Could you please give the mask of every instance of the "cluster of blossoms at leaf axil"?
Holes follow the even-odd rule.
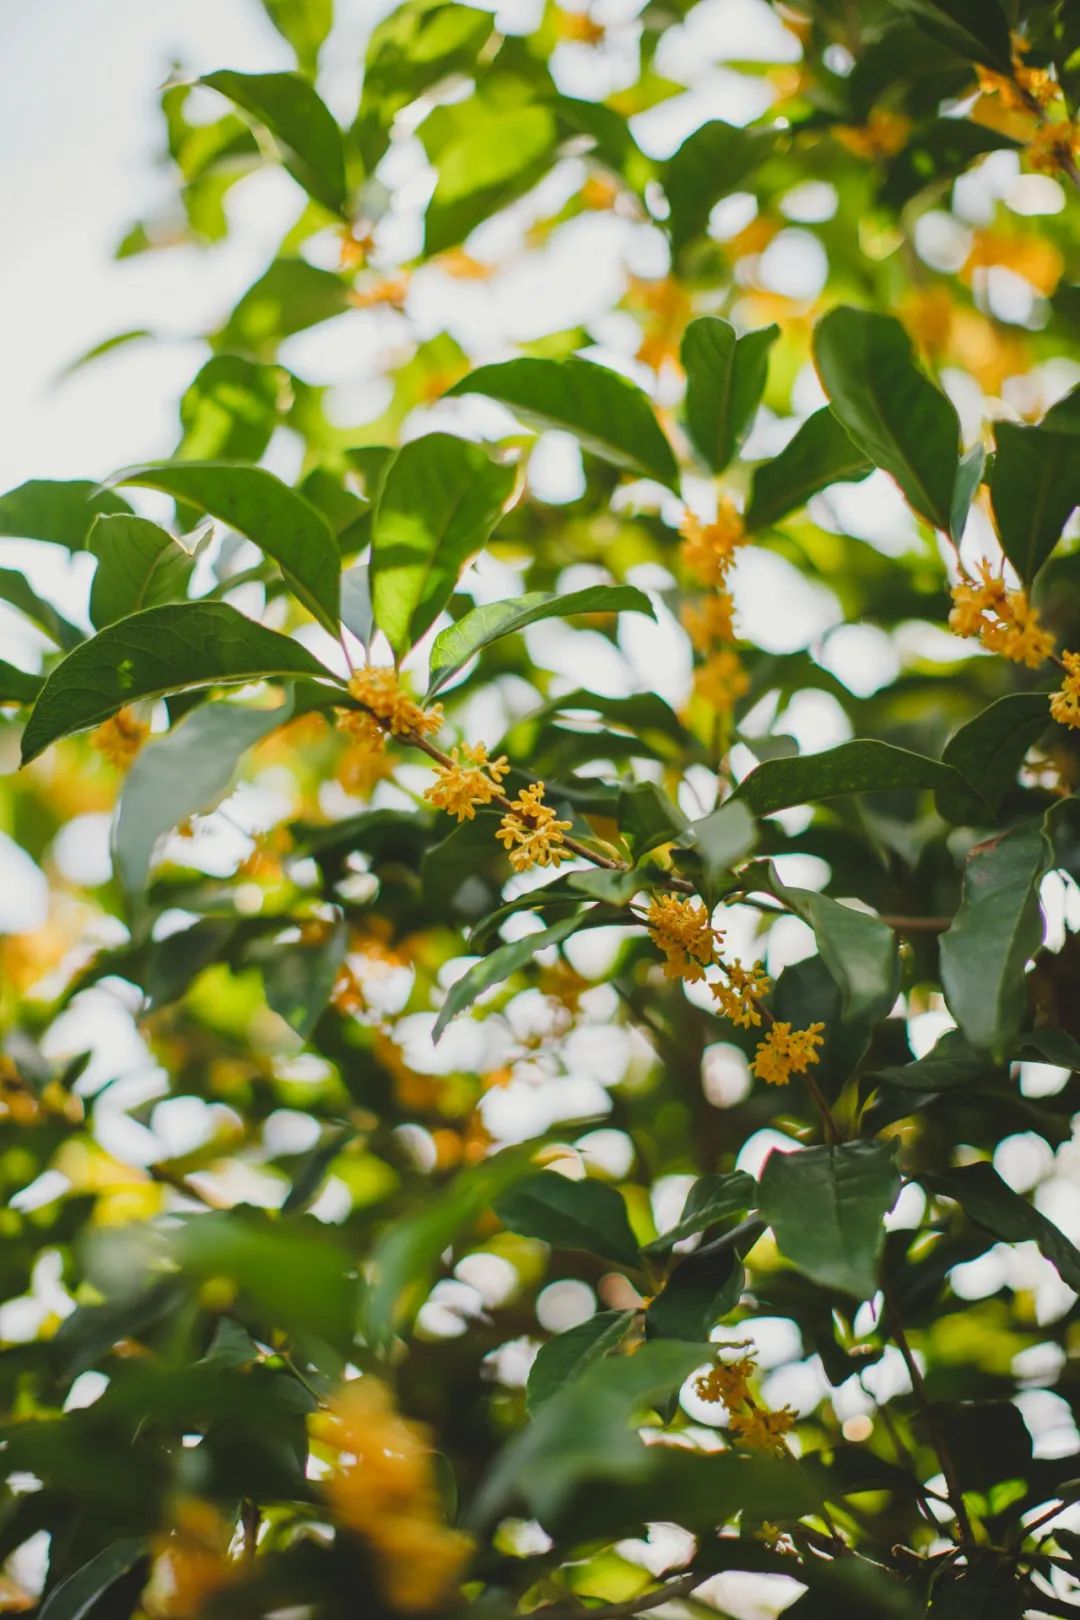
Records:
[[[126,770],[141,750],[150,735],[150,725],[130,707],[124,707],[96,728],[91,740],[92,746],[111,764],[119,769]]]
[[[753,1396],[749,1382],[757,1369],[753,1352],[748,1352],[726,1359],[721,1352],[725,1349],[747,1351],[747,1340],[736,1344],[718,1347],[717,1359],[708,1370],[698,1375],[694,1381],[695,1392],[703,1400],[723,1403],[728,1413],[727,1426],[737,1441],[750,1449],[784,1454],[787,1450],[785,1437],[794,1427],[796,1415],[788,1405],[772,1411],[762,1406]]]
[[[1011,589],[1002,574],[995,574],[985,558],[979,562],[979,578],[966,573],[952,589],[953,604],[948,625],[959,636],[977,638],[986,649],[1035,670],[1052,658],[1066,671],[1061,688],[1050,697],[1050,713],[1054,720],[1073,729],[1080,728],[1080,655],[1066,651],[1058,660],[1053,635],[1040,624],[1038,613],[1023,589]]]
[[[729,497],[720,497],[713,521],[706,523],[687,510],[680,525],[682,560],[688,572],[714,594],[683,606],[682,624],[702,662],[694,674],[694,692],[718,714],[729,715],[751,684],[736,651],[724,644],[734,640],[733,601],[727,585],[739,551],[748,540],[741,514]]]
[[[445,1525],[437,1490],[431,1441],[425,1429],[398,1414],[388,1387],[376,1378],[367,1375],[346,1385],[327,1410],[310,1418],[312,1437],[334,1454],[334,1464],[322,1487],[336,1522],[361,1537],[371,1551],[382,1590],[395,1609],[406,1614],[427,1614],[442,1608],[456,1589],[473,1546],[470,1538]]]
[[[706,982],[720,1014],[741,1028],[760,1027],[764,1016],[763,1000],[772,986],[761,961],[748,968],[738,962],[725,962],[722,956],[723,934],[712,926],[708,910],[702,902],[669,894],[654,895],[645,919],[651,938],[664,957],[664,976],[690,983]],[[790,1024],[771,1020],[757,1051],[752,1069],[759,1078],[771,1084],[784,1084],[819,1061],[816,1048],[823,1043],[824,1024],[814,1023],[804,1030],[792,1030]],[[714,967],[718,976],[708,976]]]

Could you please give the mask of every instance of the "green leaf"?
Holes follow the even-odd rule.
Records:
[[[620,832],[629,841],[636,861],[656,847],[685,838],[690,824],[679,808],[655,782],[642,782],[620,789],[617,816]]]
[[[753,1178],[744,1172],[736,1171],[728,1174],[709,1173],[698,1178],[689,1191],[680,1217],[672,1227],[644,1247],[644,1254],[668,1254],[677,1243],[735,1215],[742,1215],[757,1205],[757,1187]]]
[[[95,1608],[106,1592],[148,1555],[148,1545],[145,1537],[129,1537],[111,1543],[49,1591],[38,1610],[39,1620],[85,1620]]]
[[[791,512],[805,505],[811,497],[834,483],[862,481],[874,470],[874,463],[858,449],[831,409],[826,405],[806,419],[779,455],[755,468],[745,520],[747,529],[753,531],[769,527]]]
[[[388,147],[390,130],[395,114],[441,80],[454,73],[469,73],[494,28],[493,14],[471,7],[437,0],[406,0],[380,21],[369,37],[364,72],[363,96],[353,133],[368,172],[372,171]]]
[[[623,1197],[612,1187],[595,1179],[571,1180],[555,1171],[542,1171],[509,1189],[495,1203],[495,1213],[505,1226],[520,1235],[538,1239],[554,1247],[584,1250],[633,1269],[641,1265],[638,1245],[630,1227]]]
[[[180,402],[182,438],[176,454],[178,459],[199,461],[216,460],[258,462],[266,449],[278,421],[290,398],[288,375],[278,366],[260,364],[235,354],[219,354],[207,361],[187,388]]]
[[[98,514],[130,513],[131,507],[122,497],[88,480],[55,481],[30,480],[0,497],[0,535],[53,542],[77,550],[85,547],[88,531]]]
[[[900,1189],[900,1177],[894,1163],[895,1143],[855,1140],[835,1146],[815,1146],[790,1153],[770,1152],[760,1178],[760,1213],[772,1228],[780,1252],[811,1280],[864,1300],[876,1293],[878,1264],[884,1241],[883,1217],[892,1208]]]
[[[959,1027],[973,1046],[999,1057],[1005,1054],[1021,1026],[1028,1002],[1024,968],[1043,940],[1043,924],[1039,901],[1039,884],[1053,863],[1053,848],[1040,821],[1031,821],[974,847],[965,860],[961,903],[952,924],[940,941],[941,976],[946,1002]]]
[[[737,1307],[745,1285],[745,1272],[740,1256],[732,1246],[715,1252],[708,1248],[701,1249],[682,1261],[646,1308],[646,1332],[649,1339],[671,1339],[700,1344],[707,1340],[713,1327]]]
[[[286,582],[308,610],[335,636],[338,630],[340,557],[334,536],[321,512],[267,471],[256,467],[214,462],[173,462],[145,465],[126,470],[118,481],[161,490],[212,515],[247,537],[281,566]]]
[[[245,74],[226,69],[205,74],[200,81],[234,102],[268,130],[280,146],[284,166],[310,196],[335,214],[346,215],[346,185],[344,151],[340,130],[321,98],[308,80],[298,73],[284,72]]]
[[[48,602],[36,593],[22,573],[14,569],[0,568],[0,599],[15,608],[33,623],[56,645],[67,651],[84,639],[82,632],[73,625]]]
[[[507,108],[474,99],[475,115],[459,134],[440,151],[435,160],[437,181],[425,218],[424,248],[428,255],[440,253],[460,243],[478,225],[528,191],[549,167],[558,133],[552,110],[540,105],[526,105]]]
[[[539,951],[559,943],[581,927],[588,910],[582,910],[550,926],[498,947],[474,965],[452,985],[432,1030],[432,1042],[436,1045],[450,1021],[471,1004],[486,990],[502,982],[530,962]]]
[[[1008,1243],[1035,1242],[1043,1253],[1054,1264],[1065,1284],[1080,1293],[1080,1252],[1056,1225],[1010,1188],[988,1162],[977,1162],[941,1173],[921,1176],[922,1183],[936,1196],[943,1195],[959,1203],[968,1217],[996,1237]]]
[[[261,0],[264,8],[274,26],[293,48],[300,66],[307,73],[314,74],[318,61],[319,52],[333,25],[333,0]]]
[[[472,1168],[458,1173],[448,1187],[441,1189],[439,1196],[390,1226],[377,1241],[371,1259],[371,1279],[363,1310],[366,1328],[374,1344],[387,1345],[394,1333],[404,1331],[426,1297],[440,1257],[490,1209],[493,1202],[512,1182],[535,1169],[532,1157],[536,1144],[523,1148],[505,1149]]]
[[[996,700],[953,734],[943,750],[942,761],[958,770],[974,789],[974,795],[940,791],[935,795],[938,812],[947,820],[961,824],[982,822],[999,811],[1002,803],[1015,787],[1017,774],[1024,757],[1050,724],[1046,693],[1015,692]]]
[[[757,840],[757,826],[748,806],[734,797],[706,816],[688,824],[679,842],[697,851],[700,856],[707,884],[717,884],[729,870],[751,852]]]
[[[451,395],[482,394],[504,403],[522,420],[541,429],[559,429],[573,434],[586,450],[626,470],[654,478],[670,486],[676,482],[677,468],[672,450],[659,425],[648,397],[635,385],[608,368],[575,356],[563,360],[527,357],[478,368],[448,390]]]
[[[869,1082],[889,1085],[916,1092],[935,1092],[991,1078],[994,1067],[984,1053],[978,1053],[969,1045],[958,1030],[949,1029],[925,1056],[914,1062],[875,1069],[866,1077]]]
[[[22,737],[22,758],[25,765],[58,738],[98,725],[128,703],[209,685],[244,683],[274,677],[310,676],[331,682],[335,677],[298,642],[255,623],[224,603],[202,602],[152,608],[112,625],[75,649],[48,675]]]
[[[1008,20],[998,0],[890,0],[896,8],[911,16],[929,35],[965,57],[982,63],[1009,77],[1012,71],[1011,48]]]
[[[26,672],[0,659],[0,703],[28,704],[34,702],[44,683],[43,677]]]
[[[744,129],[716,119],[699,127],[679,148],[666,165],[662,181],[670,206],[669,228],[675,253],[704,231],[713,207],[723,197],[744,188],[744,182],[772,150],[776,138],[771,130]]]
[[[708,467],[716,474],[724,471],[748,432],[764,392],[770,348],[779,335],[779,327],[772,325],[739,337],[729,322],[707,315],[691,322],[683,338],[681,356],[687,379],[685,413],[691,439]]]
[[[526,1391],[526,1401],[530,1416],[534,1416],[541,1406],[597,1362],[603,1359],[624,1341],[635,1320],[636,1312],[631,1310],[601,1312],[547,1341],[538,1352],[530,1370]]]
[[[474,655],[503,637],[541,620],[553,617],[565,618],[580,614],[609,614],[624,611],[640,612],[655,620],[655,612],[648,597],[634,587],[599,585],[564,594],[537,592],[476,607],[438,635],[432,646],[428,698],[433,697],[455,676]]]
[[[371,590],[375,624],[386,636],[398,658],[420,638],[449,601],[465,563],[483,547],[502,515],[516,483],[516,467],[497,463],[481,446],[447,434],[433,433],[411,441],[400,450],[388,468],[381,487],[372,525]]]
[[[317,1198],[332,1164],[342,1151],[358,1134],[357,1126],[346,1124],[327,1128],[313,1148],[304,1155],[294,1175],[287,1195],[281,1206],[282,1215],[300,1213]]]
[[[366,648],[371,640],[374,628],[373,608],[371,598],[370,569],[367,564],[357,564],[343,572],[341,579],[341,622]]]
[[[123,883],[130,894],[138,894],[146,885],[155,842],[189,816],[210,809],[229,791],[245,751],[291,718],[293,709],[292,697],[275,709],[254,709],[223,701],[199,706],[161,739],[151,740],[136,757],[123,783],[113,835],[114,858]]]
[[[942,117],[928,120],[913,131],[904,147],[888,162],[888,170],[880,196],[888,206],[898,211],[913,198],[930,188],[941,189],[948,182],[964,172],[979,158],[990,152],[1003,150],[1016,152],[1021,144],[1012,137],[966,118]]]
[[[749,773],[739,785],[734,798],[747,804],[756,815],[767,815],[791,806],[821,801],[851,793],[903,789],[936,788],[962,793],[970,791],[964,777],[952,766],[875,739],[855,739],[819,753],[765,761]]]
[[[286,338],[345,312],[349,307],[349,289],[340,276],[312,265],[299,258],[282,258],[272,263],[260,278],[250,286],[232,311],[217,338],[219,347],[245,350],[259,358],[270,359]]]
[[[833,410],[857,447],[894,478],[912,507],[934,526],[949,534],[960,453],[959,421],[953,404],[915,364],[911,341],[900,322],[888,315],[842,306],[831,310],[817,325],[814,335],[814,360]]]
[[[966,526],[972,502],[983,479],[986,463],[986,452],[982,443],[977,443],[961,456],[958,466],[957,477],[953,492],[953,501],[950,519],[950,533],[958,537],[962,535]]]
[[[90,595],[90,618],[98,629],[140,610],[184,599],[195,559],[194,554],[158,525],[136,516],[116,515],[96,518],[87,537],[87,548],[98,560]]]
[[[817,892],[785,886],[770,868],[762,886],[778,898],[813,929],[820,957],[840,990],[843,1014],[846,1021],[873,1024],[885,1017],[892,1008],[900,989],[900,966],[897,939],[892,929],[875,917]]]
[[[998,421],[995,425],[996,454],[990,481],[991,501],[1002,548],[1025,586],[1029,587],[1056,545],[1074,508],[1080,503],[1080,439],[1076,432],[1054,431],[1044,423],[1037,426]]]
[[[326,1009],[346,952],[348,932],[340,917],[329,929],[325,937],[312,944],[299,941],[294,943],[268,942],[249,953],[249,959],[261,967],[267,1003],[303,1039],[308,1039]]]

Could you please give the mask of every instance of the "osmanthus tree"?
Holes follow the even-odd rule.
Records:
[[[279,163],[299,188],[280,252],[211,334],[169,459],[75,481],[26,483],[0,499],[3,535],[87,554],[81,607],[3,568],[0,595],[44,650],[0,662],[6,777],[4,826],[52,884],[45,926],[2,939],[3,1151],[4,1606],[55,1620],[200,1616],[618,1615],[1005,1616],[1080,1614],[1076,1148],[1080,1007],[1075,897],[1080,700],[1080,399],[1074,366],[1080,11],[1070,0],[801,0],[752,11],[763,54],[688,97],[680,77],[708,53],[717,0],[508,18],[452,0],[408,0],[373,28],[345,128],[315,89],[331,0],[265,1],[297,60],[290,72],[209,71],[162,94],[178,211],[132,228],[123,255],[226,236],[232,187]],[[294,364],[300,335],[330,320],[380,354],[363,423]],[[582,240],[611,253],[606,298],[580,327],[542,331],[548,256]],[[103,812],[113,817],[109,872],[71,856]],[[694,119],[710,97],[759,111],[748,124]],[[504,287],[527,303],[509,340]]]

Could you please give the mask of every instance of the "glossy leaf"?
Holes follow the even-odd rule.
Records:
[[[770,348],[779,335],[779,328],[773,325],[739,336],[729,322],[708,315],[692,322],[686,329],[680,354],[687,379],[685,414],[690,437],[708,467],[715,473],[723,473],[751,426],[765,388]]]
[[[364,69],[363,94],[354,132],[365,165],[371,171],[385,152],[394,116],[440,80],[472,69],[493,28],[493,15],[475,8],[442,0],[407,0],[381,19],[370,35]]]
[[[267,950],[252,951],[250,958],[261,966],[267,1003],[303,1039],[307,1039],[326,1010],[345,956],[348,939],[345,924],[339,918],[313,940],[274,941]]]
[[[307,609],[335,636],[338,628],[340,556],[332,533],[322,514],[268,471],[257,467],[211,462],[176,462],[144,465],[123,472],[122,482],[159,489],[229,525],[250,539],[279,564],[287,583]]]
[[[744,188],[744,183],[769,154],[774,144],[774,134],[767,130],[750,130],[715,120],[702,125],[687,138],[667,163],[663,176],[663,183],[670,206],[669,228],[676,253],[705,230],[712,207],[724,197]]]
[[[245,74],[226,69],[205,74],[200,81],[232,101],[270,131],[280,147],[285,167],[311,197],[333,213],[345,214],[346,190],[344,151],[340,131],[322,99],[308,80],[298,73],[280,72]]]
[[[374,622],[371,594],[370,569],[367,564],[356,564],[341,575],[341,622],[366,648],[373,634]]]
[[[540,1407],[594,1364],[607,1356],[625,1340],[634,1322],[636,1313],[631,1310],[613,1310],[598,1313],[568,1330],[557,1335],[542,1345],[530,1369],[526,1392],[528,1410],[533,1416]]]
[[[636,1267],[640,1262],[638,1246],[628,1221],[625,1202],[615,1188],[594,1179],[571,1180],[555,1171],[544,1171],[518,1183],[496,1201],[495,1214],[511,1231],[546,1242],[554,1247],[584,1250],[623,1266]]]
[[[245,683],[261,679],[306,676],[332,681],[330,673],[300,643],[245,618],[230,606],[220,603],[190,603],[152,608],[112,625],[74,650],[51,672],[38,698],[22,738],[22,759],[26,763],[59,738],[96,725],[129,703],[204,686]]]
[[[909,15],[934,38],[965,57],[970,57],[1001,73],[1011,74],[1011,45],[1007,17],[998,0],[890,0],[891,4]]]
[[[23,573],[15,569],[0,568],[0,600],[15,608],[35,625],[57,646],[66,651],[77,645],[84,638],[82,632],[62,615],[52,604],[33,590]]]
[[[517,480],[514,466],[493,461],[484,448],[448,434],[430,434],[408,443],[398,453],[385,474],[373,520],[370,572],[374,620],[400,658],[424,633],[449,601],[465,563],[485,544],[500,519]]]
[[[738,1306],[745,1284],[745,1272],[739,1255],[732,1246],[715,1252],[706,1246],[682,1261],[658,1291],[647,1307],[645,1323],[648,1339],[670,1339],[699,1344],[707,1340],[714,1326]]]
[[[942,761],[958,770],[971,785],[974,794],[937,793],[936,800],[938,812],[951,821],[981,823],[989,814],[996,814],[1014,786],[1023,759],[1050,724],[1047,700],[1044,693],[1016,692],[997,699],[954,733],[943,750]]]
[[[667,1254],[679,1242],[703,1231],[708,1227],[754,1208],[757,1200],[757,1187],[753,1178],[741,1170],[722,1175],[711,1173],[699,1177],[690,1188],[680,1217],[672,1226],[645,1247],[647,1254]]]
[[[981,1161],[920,1178],[930,1192],[956,1200],[969,1218],[997,1238],[1009,1243],[1034,1242],[1053,1264],[1068,1287],[1080,1293],[1080,1252],[1058,1226],[1012,1189],[989,1163]]]
[[[950,929],[940,937],[942,984],[949,1009],[971,1045],[1001,1057],[1021,1026],[1028,998],[1023,968],[1043,939],[1043,924],[1039,901],[1039,884],[1053,862],[1053,848],[1039,821],[1020,825],[971,849],[964,863],[962,901]]]
[[[530,962],[539,951],[558,944],[582,925],[585,912],[577,912],[550,926],[498,947],[466,971],[450,988],[432,1031],[432,1042],[437,1043],[449,1022],[487,990],[502,982]]]
[[[91,591],[89,616],[98,630],[124,617],[151,607],[184,599],[195,556],[159,525],[135,516],[116,515],[96,518],[87,537],[87,548],[98,560]]]
[[[91,525],[99,514],[129,513],[131,509],[123,497],[88,480],[53,481],[45,480],[30,480],[0,497],[0,535],[53,542],[75,550],[83,549]]]
[[[472,372],[448,391],[452,394],[482,394],[502,402],[522,420],[541,429],[559,429],[573,434],[586,450],[626,470],[673,484],[676,477],[676,461],[647,398],[636,386],[608,368],[577,357],[562,360],[528,357],[482,367]]]
[[[600,585],[568,593],[537,592],[477,607],[438,635],[432,647],[428,696],[433,697],[455,676],[474,655],[504,636],[521,630],[533,623],[552,617],[566,618],[581,614],[612,614],[622,611],[637,611],[655,619],[655,612],[648,596],[633,587]]]
[[[10,703],[27,704],[35,700],[43,684],[43,677],[26,672],[0,659],[0,703]]]
[[[826,405],[806,419],[779,455],[756,466],[745,520],[747,528],[752,531],[770,527],[791,512],[805,505],[811,497],[836,482],[860,482],[874,470],[874,464],[855,444],[830,408]]]
[[[707,883],[716,884],[736,864],[752,851],[757,841],[757,826],[749,809],[741,800],[731,799],[705,817],[691,823],[685,828],[680,841],[696,851],[700,856]]]
[[[342,277],[297,258],[282,258],[277,260],[248,288],[228,317],[217,338],[221,346],[245,351],[257,359],[272,359],[281,343],[288,337],[342,314],[349,308],[348,288]]]
[[[962,792],[970,791],[965,779],[950,765],[875,739],[858,739],[815,754],[766,761],[755,768],[740,783],[735,796],[758,815],[766,815],[794,805],[822,801],[847,794],[900,789],[934,788]]]
[[[771,1152],[766,1160],[760,1179],[760,1213],[772,1228],[779,1251],[810,1279],[863,1300],[871,1298],[878,1286],[877,1270],[884,1238],[883,1220],[900,1191],[900,1178],[894,1163],[894,1143],[858,1141],[807,1148],[791,1153]]]
[[[1044,423],[1039,426],[999,421],[995,426],[996,451],[990,485],[994,516],[1003,550],[1025,586],[1030,586],[1056,545],[1074,508],[1080,503],[1080,432],[1056,431]]]
[[[872,915],[817,892],[783,885],[771,871],[766,888],[813,929],[820,957],[840,990],[844,1018],[856,1023],[873,1023],[888,1015],[900,989],[900,965],[896,935],[891,928]]]
[[[428,254],[437,254],[459,243],[477,226],[527,191],[548,168],[557,135],[556,119],[547,107],[529,104],[508,108],[478,103],[474,120],[435,157],[436,186],[425,216],[424,248]]]
[[[260,364],[235,354],[219,354],[207,361],[187,388],[180,402],[182,436],[176,457],[196,461],[259,461],[290,398],[287,374],[277,366]]]
[[[303,71],[313,74],[317,66],[320,49],[332,28],[334,11],[333,0],[261,0],[264,8],[275,27],[292,47]]]
[[[949,533],[960,452],[959,421],[953,404],[915,364],[911,341],[901,324],[889,315],[841,306],[829,312],[815,327],[814,358],[833,411],[855,444],[878,467],[891,474],[914,509],[932,525]]]
[[[85,1564],[52,1588],[45,1597],[39,1609],[39,1620],[85,1620],[104,1598],[108,1590],[150,1553],[145,1537],[129,1537],[115,1541],[104,1547]]]

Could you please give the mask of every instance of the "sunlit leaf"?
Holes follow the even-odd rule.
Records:
[[[245,74],[226,69],[205,74],[199,81],[227,97],[269,130],[281,147],[284,165],[309,195],[329,210],[341,214],[345,212],[346,192],[344,152],[340,131],[323,101],[306,78],[296,73],[271,73]]]
[[[700,317],[687,327],[680,352],[687,377],[685,412],[690,435],[705,463],[715,473],[722,473],[749,430],[763,394],[766,380],[769,349],[780,334],[777,325],[766,327],[739,337],[730,323],[715,317]]]

